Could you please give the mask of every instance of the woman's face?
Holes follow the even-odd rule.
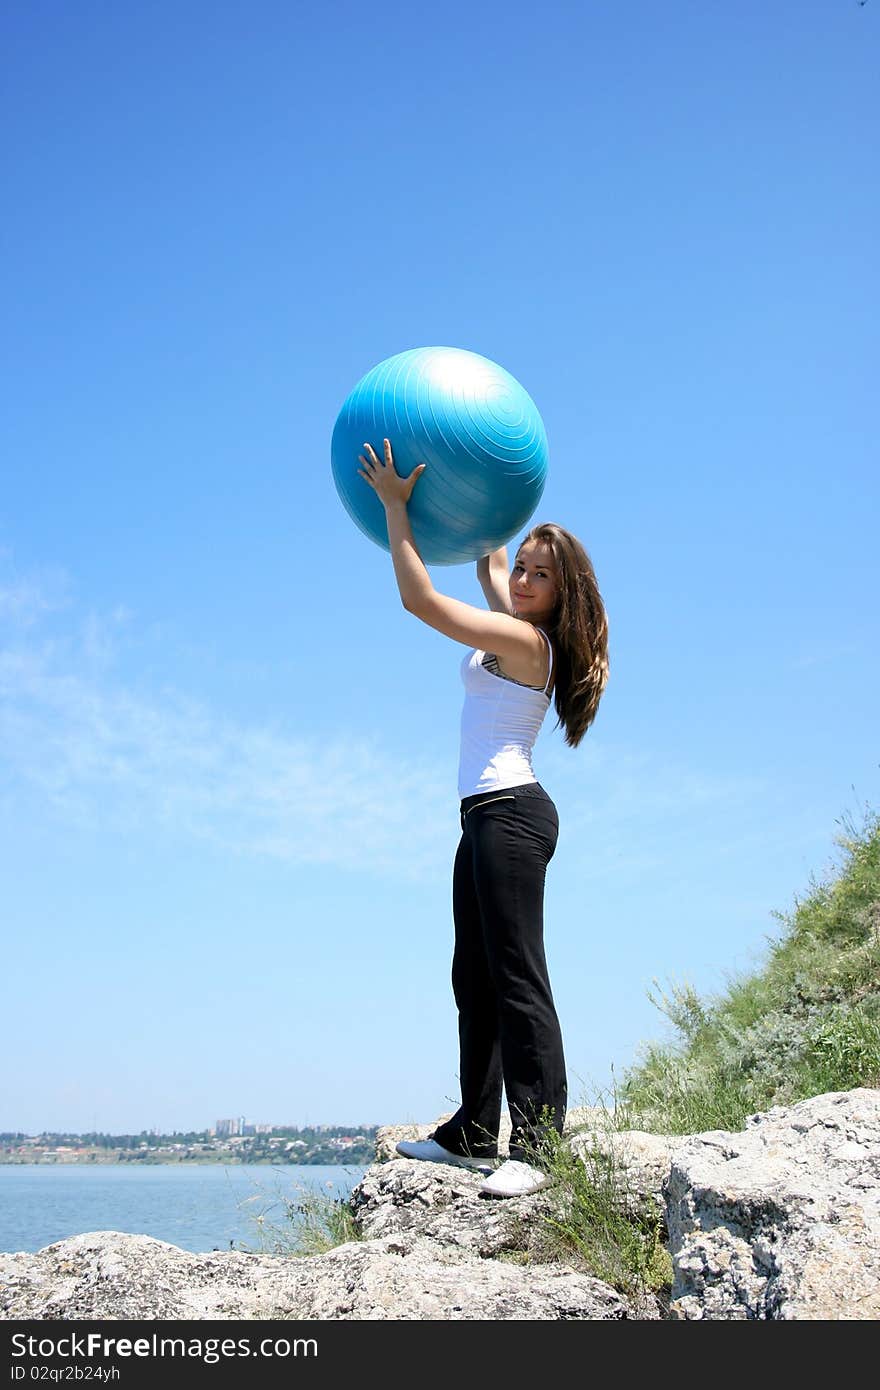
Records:
[[[525,541],[517,552],[509,580],[509,589],[514,615],[536,624],[544,623],[551,617],[556,606],[559,592],[559,574],[549,545],[540,541]]]

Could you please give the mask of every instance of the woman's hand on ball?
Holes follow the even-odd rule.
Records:
[[[419,478],[426,468],[427,464],[418,464],[407,478],[403,478],[395,471],[390,440],[384,439],[384,463],[377,455],[369,443],[364,443],[365,454],[359,456],[359,461],[363,466],[357,470],[360,476],[373,488],[386,508],[396,503],[406,505]]]

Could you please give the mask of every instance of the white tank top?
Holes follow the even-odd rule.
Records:
[[[543,689],[532,688],[492,672],[483,663],[485,653],[480,649],[470,652],[464,659],[460,668],[466,695],[462,711],[458,784],[459,797],[463,798],[487,791],[536,782],[532,764],[532,750],[550,703],[548,689],[552,672],[552,647],[546,634],[539,628],[548,646],[548,677]]]

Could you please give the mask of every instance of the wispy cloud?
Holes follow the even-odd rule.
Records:
[[[48,812],[81,825],[141,832],[152,829],[208,842],[234,853],[267,856],[290,863],[321,864],[414,877],[449,871],[437,844],[455,839],[455,806],[450,804],[448,770],[411,758],[404,767],[378,743],[343,737],[331,743],[292,738],[280,729],[240,724],[177,691],[137,692],[120,684],[112,671],[113,630],[119,614],[103,622],[93,614],[60,637],[38,636],[32,627],[41,605],[35,589],[26,604],[9,598],[0,607],[8,639],[0,649],[0,759],[7,788],[29,789]]]
[[[38,577],[23,577],[16,574],[10,551],[0,548],[0,559],[4,572],[0,582],[0,624],[9,624],[19,629],[27,629],[37,624],[49,614],[65,607],[69,600],[67,577],[59,572],[47,573]]]
[[[230,853],[413,879],[446,878],[458,830],[451,769],[423,757],[405,756],[378,737],[366,740],[354,734],[331,741],[294,737],[282,727],[237,721],[175,689],[137,687],[120,677],[115,655],[119,642],[136,643],[131,614],[120,608],[105,616],[81,614],[60,581],[49,594],[32,581],[0,588],[0,790],[7,807],[27,791],[29,808],[79,826],[138,834],[154,833],[210,844]],[[712,816],[714,848],[763,833],[746,809],[767,798],[767,784],[749,776],[710,774],[662,763],[654,754],[612,747],[593,737],[575,753],[547,734],[538,748],[538,769],[560,805],[567,845],[582,845],[581,872],[586,879],[668,867],[671,846],[693,832],[694,824]]]

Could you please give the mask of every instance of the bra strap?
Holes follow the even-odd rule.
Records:
[[[538,627],[538,631],[543,635],[548,647],[548,675],[542,693],[547,694],[550,682],[553,672],[553,651],[552,644],[548,636],[543,629]]]

